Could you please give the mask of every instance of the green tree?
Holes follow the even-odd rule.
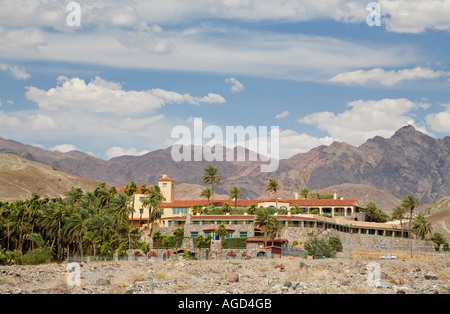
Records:
[[[198,196],[207,198],[208,201],[207,205],[208,209],[210,205],[210,198],[211,198],[213,194],[210,188],[206,187],[208,188],[203,189],[200,194],[200,195]]]
[[[161,243],[166,249],[166,255],[168,259],[170,257],[169,250],[169,246],[171,243],[171,237],[167,236],[165,236],[164,238],[163,236]]]
[[[180,246],[184,237],[184,230],[181,228],[177,228],[174,232],[173,234],[175,238],[176,244],[176,252],[178,255],[178,249]]]
[[[394,220],[399,220],[402,231],[403,233],[403,221],[405,217],[406,211],[404,207],[400,205],[398,205],[392,210],[391,217]]]
[[[304,244],[305,251],[306,250],[308,254],[308,255],[312,256],[314,259],[327,258],[334,258],[336,254],[336,252],[331,245],[330,245],[322,239],[320,239],[317,237],[313,237]]]
[[[428,222],[422,213],[417,216],[413,222],[413,230],[417,232],[419,236],[422,240],[425,240],[426,234],[431,233],[432,229],[431,223]]]
[[[135,197],[134,197],[137,191],[137,186],[135,182],[133,181],[131,181],[125,188],[125,193],[128,197],[129,199],[129,203],[131,203],[130,209],[131,215],[131,223],[133,222],[135,209]]]
[[[161,233],[162,232],[158,230],[154,232],[152,237],[153,241],[155,244],[157,250],[157,254],[156,259],[157,261],[159,257],[159,246],[163,238]]]
[[[380,209],[377,206],[374,202],[370,201],[370,202],[366,204],[366,208],[362,211],[368,216],[368,220],[371,222],[385,223],[389,220],[389,216],[386,214]]]
[[[226,203],[224,203],[222,207],[222,209],[225,213],[229,213],[231,209],[230,204]]]
[[[305,205],[306,211],[308,207],[307,203],[308,199],[309,189],[306,187],[302,189],[299,194],[305,199]]]
[[[436,251],[440,251],[441,244],[442,245],[444,245],[448,243],[447,240],[443,234],[439,232],[434,232],[430,238],[430,239],[436,246]]]
[[[269,182],[267,185],[265,190],[270,193],[274,193],[275,194],[276,204],[276,208],[278,211],[278,199],[277,195],[279,188],[279,184],[275,179],[271,178],[269,178]]]
[[[147,227],[151,235],[150,223],[151,225],[152,223],[152,228],[154,223],[160,219],[161,219],[161,214],[160,205],[163,201],[164,200],[164,196],[159,186],[156,185],[154,188],[149,190],[148,195],[144,198],[143,202],[143,206],[149,209],[149,216],[148,220]]]
[[[228,233],[228,231],[226,229],[224,224],[220,224],[218,227],[216,232],[219,237],[220,237],[221,241],[221,256],[222,258],[223,244],[225,237]]]
[[[234,199],[235,205],[234,203],[234,207],[237,207],[237,200],[242,197],[242,194],[240,190],[237,186],[234,186],[234,187],[230,189],[228,195],[231,198],[229,199]]]
[[[197,249],[198,247],[199,253],[199,261],[201,258],[201,250],[206,243],[206,239],[201,235],[198,235],[200,236],[194,238],[194,244]]]
[[[278,219],[274,216],[270,216],[269,221],[267,227],[267,234],[272,241],[272,247],[274,244],[274,239],[278,236],[279,236],[281,232],[284,227],[284,223],[280,220]]]
[[[328,241],[328,245],[329,245],[337,252],[342,252],[343,250],[343,245],[341,241],[338,237],[330,237]]]
[[[412,221],[413,217],[414,209],[420,206],[421,205],[421,201],[413,195],[411,194],[403,198],[401,206],[402,206],[406,209],[404,210],[409,210],[409,223],[408,228],[409,232],[410,244],[410,252],[411,258],[413,257],[412,238]]]
[[[254,221],[255,226],[259,227],[263,229],[264,235],[264,246],[267,246],[267,242],[268,226],[270,222],[271,216],[272,218],[272,213],[270,209],[265,207],[264,207],[257,209]]]
[[[194,215],[201,214],[202,214],[203,210],[203,209],[202,205],[193,205],[192,208],[192,212]]]
[[[219,172],[218,168],[211,164],[210,163],[208,167],[203,169],[204,173],[202,177],[202,183],[209,184],[211,185],[211,195],[213,199],[214,197],[214,186],[220,185],[221,183],[222,177]]]

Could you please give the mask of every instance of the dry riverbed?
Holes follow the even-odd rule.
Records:
[[[269,260],[234,260],[212,261],[126,262],[86,263],[80,264],[79,273],[67,271],[67,263],[36,266],[0,266],[0,294],[143,294],[283,294],[344,293],[421,294],[450,293],[450,260],[439,259],[395,260],[329,259],[325,260],[281,259]]]

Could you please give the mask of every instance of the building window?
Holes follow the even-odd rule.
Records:
[[[294,227],[298,227],[299,225],[299,221],[293,221],[293,225]]]
[[[246,232],[240,232],[240,238],[247,238],[248,237],[248,233]]]
[[[193,238],[198,237],[198,232],[191,232],[191,237]]]
[[[180,213],[184,215],[187,215],[189,211],[189,208],[185,207],[175,207],[173,208],[172,209],[172,214],[175,215],[179,215]]]
[[[167,188],[167,183],[163,183],[163,188]]]

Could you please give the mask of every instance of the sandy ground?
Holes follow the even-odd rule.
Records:
[[[377,293],[386,294],[450,294],[450,259],[436,258],[432,259],[402,260],[329,259],[323,260],[288,259],[252,260],[190,261],[149,262],[145,261],[91,263],[75,264],[70,270],[67,263],[36,266],[0,266],[0,294],[170,294],[321,294],[338,293],[367,294]]]

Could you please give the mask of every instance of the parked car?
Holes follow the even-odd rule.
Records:
[[[397,256],[391,255],[387,254],[389,255],[385,255],[378,258],[380,259],[397,259]]]

